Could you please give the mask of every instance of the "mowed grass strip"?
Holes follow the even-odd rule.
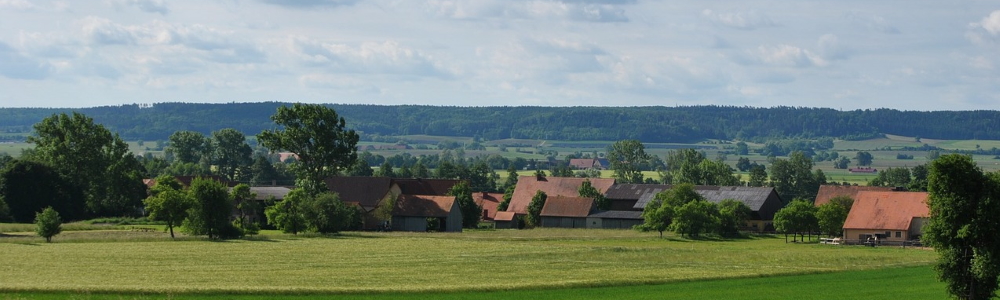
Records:
[[[31,243],[0,243],[0,274],[4,274],[0,291],[61,291],[127,293],[261,293],[292,294],[299,293],[424,292],[613,286],[696,280],[871,269],[929,264],[935,258],[932,251],[889,247],[871,248],[807,244],[785,244],[784,239],[767,237],[726,241],[694,241],[672,237],[661,239],[654,233],[608,230],[535,229],[527,230],[470,231],[465,233],[367,233],[333,237],[301,237],[279,236],[266,240],[213,242],[197,240],[168,241],[162,240]]]
[[[742,300],[785,299],[947,299],[944,284],[936,280],[933,270],[929,266],[917,267],[895,268],[815,274],[677,282],[668,284],[586,288],[505,290],[501,291],[481,291],[359,294],[315,294],[293,295],[260,294],[256,295],[240,294],[109,294],[46,292],[12,293],[0,294],[0,299],[76,299],[85,300],[124,299],[272,299],[295,300],[336,298],[348,300],[357,299],[585,299],[724,299]]]

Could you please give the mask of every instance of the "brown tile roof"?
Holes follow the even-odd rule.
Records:
[[[843,228],[848,229],[894,230],[901,231],[909,230],[912,219],[916,217],[929,217],[929,209],[927,205],[928,193],[924,192],[886,192],[862,191],[857,194],[851,210],[848,215]]]
[[[493,220],[497,211],[497,207],[499,203],[503,201],[503,193],[497,193],[477,192],[473,194],[473,199],[477,205],[481,206],[481,208],[487,212],[483,219],[489,220]]]
[[[511,211],[499,211],[495,213],[494,221],[513,221],[516,215],[517,214]]]
[[[540,216],[557,217],[587,217],[593,209],[594,202],[594,198],[576,197],[551,196],[546,199],[545,204],[540,212]]]
[[[858,193],[862,191],[893,191],[892,187],[859,186],[847,186],[825,185],[821,185],[813,204],[817,207],[828,202],[833,198],[840,196],[847,196],[856,199]]]
[[[416,195],[400,195],[392,212],[392,216],[425,217],[448,217],[455,202],[455,196],[438,196]]]
[[[382,199],[388,194],[393,183],[391,178],[383,177],[332,177],[325,180],[326,185],[330,191],[338,193],[343,202],[357,202],[360,206],[370,210],[377,206]]]
[[[595,159],[588,159],[578,158],[576,159],[570,159],[569,163],[568,164],[569,166],[578,169],[586,169],[593,168],[595,164]]]
[[[459,182],[459,180],[441,179],[423,179],[419,178],[415,179],[409,179],[397,178],[392,181],[399,185],[402,194],[415,195],[447,195],[450,189]]]
[[[522,214],[526,213],[526,208],[538,190],[545,192],[550,199],[555,196],[574,197],[580,196],[578,190],[582,183],[587,179],[583,178],[563,177],[547,177],[541,180],[534,176],[520,176],[510,203],[507,210]],[[604,178],[589,178],[591,184],[602,194],[606,193],[611,186],[614,185],[614,179]]]

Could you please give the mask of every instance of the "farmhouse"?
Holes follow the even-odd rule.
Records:
[[[773,187],[714,186],[694,186],[695,191],[710,202],[717,203],[729,199],[739,201],[747,205],[752,211],[751,215],[744,228],[755,231],[773,231],[773,218],[775,213],[783,207],[783,203]],[[644,209],[647,204],[654,199],[657,193],[670,189],[672,185],[638,185],[634,187],[622,187],[617,192],[622,194],[615,196],[620,198],[629,193],[633,195],[640,194],[633,207],[637,209]]]
[[[576,169],[599,169],[597,170],[607,169],[609,166],[608,160],[601,158],[596,159],[588,158],[577,158],[575,159],[570,159],[568,163],[569,167]]]
[[[331,177],[325,181],[328,188],[331,192],[338,193],[343,202],[360,207],[364,214],[362,218],[362,228],[370,230],[378,228],[385,220],[381,218],[388,218],[384,213],[376,214],[376,209],[385,203],[389,203],[403,195],[415,195],[444,196],[459,180],[403,179],[398,178],[376,177]]]
[[[850,242],[863,242],[872,236],[880,241],[899,242],[918,239],[922,234],[923,227],[929,217],[929,209],[927,204],[928,192],[906,192],[862,191],[857,194],[852,207],[844,224],[844,240]]]
[[[526,214],[527,208],[537,191],[545,192],[549,198],[558,196],[567,197],[579,197],[579,191],[578,190],[584,181],[589,180],[594,188],[604,195],[614,183],[614,179],[591,178],[554,177],[520,176],[507,210],[519,214]]]
[[[392,226],[393,230],[405,231],[416,231],[420,232],[429,230],[451,232],[462,232],[462,217],[461,210],[454,196],[401,195],[396,202],[396,204],[392,211]]]
[[[499,203],[503,201],[503,193],[496,193],[478,192],[473,194],[473,199],[476,204],[481,207],[482,211],[481,219],[487,221],[493,221],[497,212],[497,208]]]
[[[833,198],[840,196],[846,196],[856,200],[858,192],[867,191],[878,191],[887,192],[895,190],[891,187],[863,186],[849,186],[827,185],[821,185],[813,204],[818,207],[819,206],[828,203]]]
[[[582,228],[587,228],[587,219],[594,207],[594,198],[577,197],[551,196],[547,198],[543,207],[540,213],[542,227]]]
[[[511,211],[497,211],[494,217],[495,228],[500,229],[516,229],[521,228],[521,219],[524,214],[517,214]]]

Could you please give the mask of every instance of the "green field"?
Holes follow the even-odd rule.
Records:
[[[98,293],[213,294],[249,293],[282,294],[317,293],[428,293],[631,286],[702,280],[881,269],[927,265],[936,257],[932,251],[889,247],[874,248],[786,243],[784,239],[769,236],[732,240],[690,240],[673,237],[657,238],[655,233],[611,230],[536,229],[528,230],[468,231],[464,233],[352,233],[334,237],[274,235],[252,240],[213,242],[192,238],[172,242],[161,232],[116,231],[131,235],[125,239],[115,239],[115,231],[73,231],[57,236],[50,245],[35,237],[15,237],[22,235],[9,233],[0,239],[0,271],[3,275],[0,292]]]

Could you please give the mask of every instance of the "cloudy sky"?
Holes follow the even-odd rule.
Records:
[[[909,110],[1000,109],[1000,1],[821,1],[467,0],[446,1],[384,0],[213,0],[187,1],[149,0],[58,1],[0,0],[0,107],[75,107],[156,102],[202,102],[206,103],[284,101],[322,103],[411,104],[474,106],[673,106],[680,105],[797,106],[860,109],[885,107]]]

